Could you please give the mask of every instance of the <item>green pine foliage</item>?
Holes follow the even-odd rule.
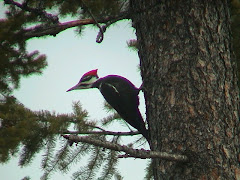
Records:
[[[1,94],[7,95],[11,94],[12,90],[19,87],[19,81],[22,76],[28,76],[36,73],[40,74],[45,67],[47,66],[46,57],[45,55],[40,55],[38,51],[34,51],[30,53],[26,51],[26,45],[27,43],[21,33],[16,34],[16,32],[21,32],[27,25],[31,23],[35,23],[38,19],[36,15],[34,16],[26,13],[22,11],[18,10],[13,6],[10,6],[6,14],[6,19],[1,19],[0,22],[0,67],[1,71],[0,72],[0,90]]]
[[[69,115],[56,115],[47,111],[34,112],[26,108],[12,97],[8,97],[6,101],[0,103],[0,117],[1,121],[0,136],[0,162],[4,163],[8,161],[10,157],[16,155],[19,151],[21,154],[19,164],[22,166],[28,165],[31,161],[35,154],[37,153],[45,147],[46,142],[50,143],[50,142],[54,143],[54,136],[59,136],[59,133],[67,129],[70,125],[73,117]]]
[[[113,175],[120,177],[116,167],[118,161],[117,152],[84,143],[70,144],[60,136],[69,130],[74,130],[79,132],[84,131],[90,131],[96,129],[98,129],[95,123],[89,120],[86,110],[83,110],[79,102],[73,103],[73,114],[57,114],[46,111],[42,111],[34,112],[26,108],[13,97],[8,97],[7,100],[0,103],[0,117],[1,121],[0,136],[0,159],[1,163],[5,163],[13,156],[15,156],[20,153],[19,165],[23,167],[29,165],[36,155],[40,152],[44,152],[41,165],[44,173],[41,179],[49,179],[52,173],[59,171],[65,173],[69,171],[73,165],[78,164],[79,170],[73,174],[72,179],[96,179],[97,175],[101,179],[110,179]],[[105,142],[106,138],[104,135],[88,135],[91,137]],[[107,139],[117,144],[120,138],[117,136],[115,137],[110,137]],[[88,164],[82,164],[82,159],[88,158]],[[61,147],[58,147],[60,143]]]
[[[112,151],[108,150],[110,152],[108,152],[106,157],[105,158],[105,164],[103,166],[103,171],[100,178],[97,178],[103,180],[112,179],[110,178],[114,175],[120,176],[120,174],[118,172],[116,167],[119,159],[117,157],[118,153],[116,151]],[[114,143],[119,143],[117,142],[121,139],[118,137],[116,137],[112,139],[113,144]]]
[[[118,162],[118,158],[117,157],[118,153],[114,151],[102,148],[91,146],[90,151],[89,157],[89,161],[87,165],[80,167],[78,171],[73,174],[72,179],[79,179],[83,180],[94,179],[105,180],[110,179],[113,177],[111,176],[116,176],[121,179],[121,175],[118,172],[116,167]],[[117,143],[119,138],[117,137],[113,138],[111,142],[116,143]]]

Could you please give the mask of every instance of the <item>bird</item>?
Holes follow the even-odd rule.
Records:
[[[96,88],[98,88],[108,104],[109,104],[114,108],[121,117],[123,119],[129,124],[140,132],[147,140],[149,143],[149,131],[146,129],[145,124],[138,107],[139,105],[139,98],[138,96],[140,89],[136,88],[129,80],[121,76],[117,75],[110,75],[100,78],[97,73],[98,69],[94,69],[86,73],[82,76],[77,84],[71,88],[66,91],[68,92],[74,90]]]

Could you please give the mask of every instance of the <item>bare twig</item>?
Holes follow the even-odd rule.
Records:
[[[106,131],[106,130],[98,126],[90,124],[87,124],[88,126],[94,128],[98,129],[102,131]]]
[[[106,27],[104,26],[102,27],[98,22],[90,10],[85,3],[84,0],[81,0],[83,5],[84,5],[86,9],[92,18],[95,22],[95,23],[99,29],[100,30],[96,39],[97,44],[98,43],[101,43],[103,41],[104,35],[105,30],[106,32]]]
[[[71,142],[75,142],[76,143],[81,142],[91,144],[97,146],[102,147],[116,151],[121,151],[126,153],[127,154],[121,157],[131,157],[144,159],[149,158],[161,158],[159,159],[174,161],[185,162],[189,159],[184,155],[182,155],[164,152],[160,152],[152,151],[141,149],[136,149],[130,148],[126,146],[113,143],[106,141],[103,142],[103,141],[95,139],[85,136],[68,135],[64,135],[62,136]]]
[[[105,131],[65,131],[61,133],[64,134],[76,134],[74,135],[81,134],[93,134],[106,135],[121,136],[128,136],[137,135],[141,134],[137,131],[133,132],[115,132],[109,131],[103,130]]]

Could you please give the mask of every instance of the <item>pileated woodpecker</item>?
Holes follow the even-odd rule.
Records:
[[[134,86],[130,81],[123,77],[115,75],[109,75],[105,77],[99,79],[97,72],[97,68],[84,74],[78,83],[66,92],[79,89],[98,88],[105,99],[118,113],[125,121],[135,128],[149,141],[149,134],[142,117],[140,112],[138,108],[139,104],[139,99],[138,97],[139,89]]]

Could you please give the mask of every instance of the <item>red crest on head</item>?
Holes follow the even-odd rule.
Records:
[[[83,77],[86,76],[97,76],[98,78],[97,71],[99,69],[94,69],[96,70],[92,70],[84,74]]]

